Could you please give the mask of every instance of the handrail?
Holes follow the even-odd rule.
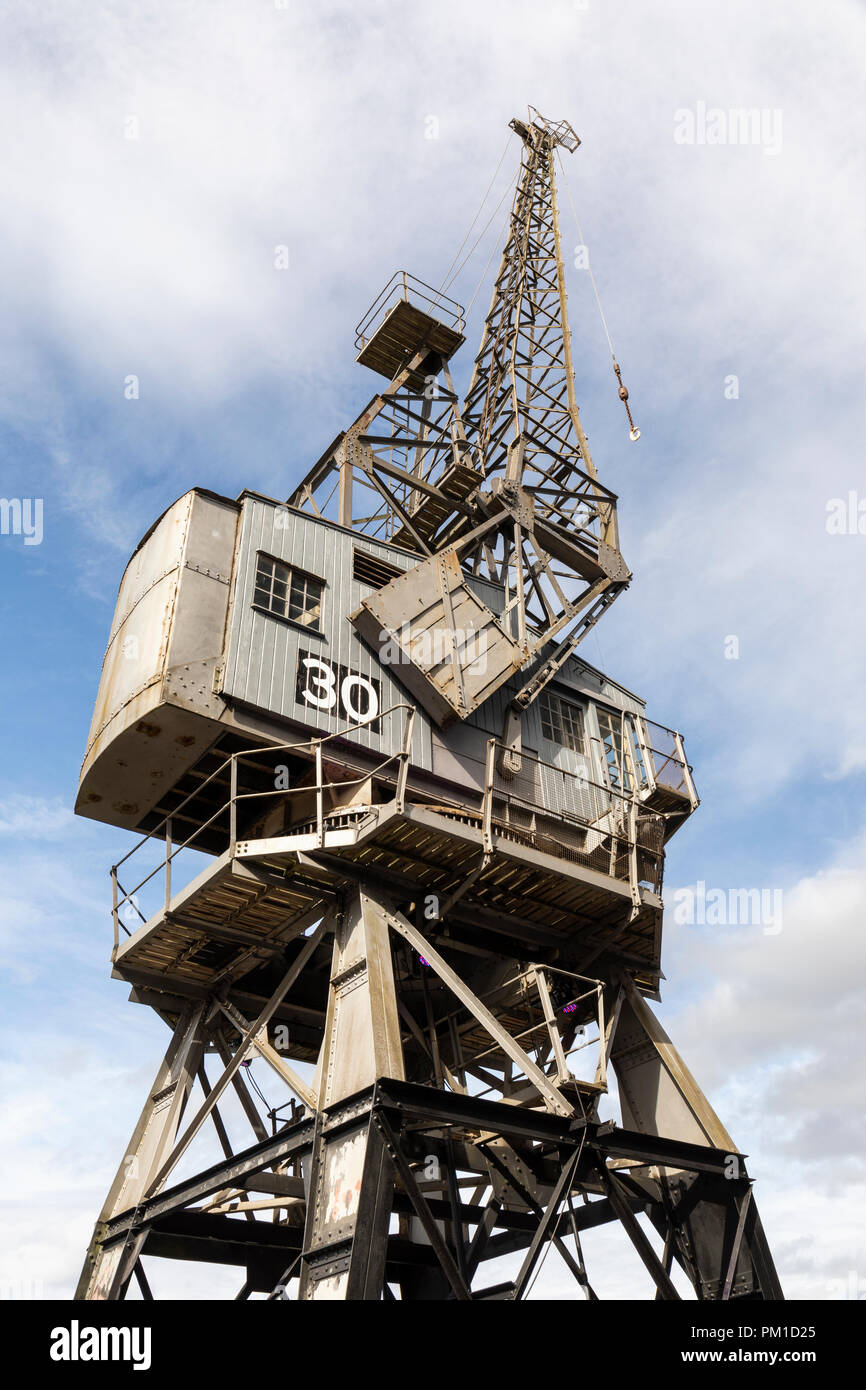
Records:
[[[644,715],[634,714],[632,718],[636,745],[640,757],[635,765],[633,758],[628,758],[636,784],[642,789],[653,791],[657,783],[670,790],[677,791],[683,787],[694,808],[699,802],[692,778],[693,768],[686,758],[681,735],[677,731],[648,719]],[[653,740],[656,734],[667,735],[671,746],[666,749],[657,748]],[[598,744],[602,760],[606,760],[605,739],[590,734],[590,741]],[[669,767],[679,769],[679,776],[668,771]]]
[[[372,777],[380,776],[394,763],[399,768],[385,779],[393,786],[397,814],[404,810],[416,711],[415,705],[403,700],[384,710],[323,735],[271,744],[256,744],[230,754],[189,794],[111,868],[115,955],[118,947],[120,925],[130,935],[118,914],[131,901],[143,923],[146,919],[134,897],[160,873],[166,873],[165,906],[170,906],[172,861],[229,812],[229,849],[237,844],[237,810],[239,803],[276,797],[289,802],[299,794],[315,794],[315,827],[319,848],[325,844],[325,793],[359,786]],[[638,785],[628,792],[556,764],[524,749],[520,757],[570,781],[591,797],[592,806],[579,811],[557,808],[521,791],[518,779],[503,787],[497,753],[508,745],[492,737],[487,742],[484,783],[475,813],[479,817],[485,855],[493,852],[494,833],[502,823],[494,808],[498,802],[554,819],[562,817],[604,838],[603,854],[610,854],[610,876],[628,879],[635,911],[641,906],[640,890],[639,881],[639,850],[659,861],[662,852],[638,840],[638,815],[644,806]],[[324,781],[324,746],[403,710],[405,715],[399,748],[348,779]],[[238,790],[238,768],[246,761],[302,749],[314,757],[315,779],[303,784],[285,788]],[[228,767],[230,771],[229,797],[178,843],[172,839],[173,823],[183,808]],[[159,830],[164,829],[165,851],[158,864],[127,892],[119,882],[117,870],[147,843],[160,839]],[[595,855],[601,844],[585,851]],[[628,864],[627,876],[617,865]],[[455,802],[454,810],[468,809]]]
[[[662,852],[640,843],[638,835],[638,815],[645,807],[637,786],[627,793],[595,780],[583,773],[560,767],[531,752],[521,751],[521,757],[577,784],[581,790],[594,789],[592,814],[555,808],[516,789],[513,783],[504,787],[496,783],[497,750],[507,751],[508,745],[492,737],[488,744],[482,816],[484,853],[492,853],[494,827],[499,825],[494,816],[494,804],[497,800],[509,805],[522,806],[529,813],[550,818],[566,816],[582,828],[610,838],[608,870],[611,877],[627,877],[634,913],[642,906],[640,883],[649,880],[657,890]],[[639,851],[653,856],[656,871],[652,878],[641,878]],[[619,875],[615,871],[621,855],[625,856],[627,875]],[[509,830],[520,833],[521,826],[512,826]],[[607,827],[602,823],[609,818],[611,822]]]
[[[537,1062],[549,1078],[560,1084],[576,1079],[566,1062],[573,1054],[597,1043],[600,1048],[595,1077],[606,1090],[608,1039],[605,1022],[603,982],[593,977],[588,977],[545,964],[533,963],[478,997],[483,1001],[488,1000],[519,981],[523,982],[523,996],[527,1001],[529,1012],[529,1025],[512,1037],[525,1051],[529,1045],[537,1048],[538,1044],[525,1042],[535,1034],[547,1032],[553,1049],[549,1067],[536,1053]],[[553,1009],[547,978],[551,973],[582,982],[590,987],[569,998],[566,1005],[574,1005],[595,996],[594,1019],[587,1019],[598,1028],[598,1038],[590,1037],[565,1052],[556,1013],[566,1006],[557,1005],[557,1012]],[[499,1049],[499,1044],[494,1042],[463,1058],[463,1065],[472,1068]],[[533,1020],[529,999],[533,983],[541,1009],[541,1017]],[[458,1008],[447,1014],[444,1022],[459,1018],[462,1011]],[[484,1095],[499,1087],[489,1087],[478,1094]]]
[[[409,710],[414,716],[415,706],[406,702],[400,702],[383,711],[321,737],[276,744],[258,744],[226,756],[222,763],[175,807],[150,831],[145,834],[113,867],[117,869],[138,849],[149,840],[161,838],[158,833],[191,800],[198,796],[202,789],[231,763],[236,759],[241,760],[252,756],[301,748],[312,748],[316,742],[324,743],[361,729],[399,709]]]
[[[383,321],[390,309],[385,309],[384,302],[395,290],[400,290],[396,302],[411,302],[411,297],[423,301],[433,310],[441,308],[446,312],[450,312],[451,322],[447,325],[460,334],[465,327],[465,313],[462,305],[449,297],[438,293],[434,288],[405,270],[400,270],[393,275],[356,327],[355,346],[360,351],[369,342],[368,331],[375,317],[383,311]]]
[[[402,807],[405,796],[416,710],[414,705],[404,701],[322,736],[271,744],[257,744],[230,754],[191,792],[149,832],[142,836],[111,869],[114,934],[113,960],[119,947],[119,925],[129,932],[118,916],[125,903],[132,902],[143,922],[147,920],[134,901],[135,895],[161,872],[166,872],[166,909],[170,903],[171,863],[183,851],[191,847],[196,839],[228,810],[230,819],[229,845],[236,844],[236,815],[238,801],[276,797],[286,798],[315,790],[317,799],[317,827],[322,844],[324,833],[324,791],[359,785],[395,761],[401,763],[397,781],[397,799]],[[399,710],[406,712],[400,748],[355,778],[336,782],[323,782],[322,746],[389,716]],[[237,768],[244,760],[299,749],[314,753],[316,772],[316,785],[262,791],[238,792]],[[182,842],[171,844],[172,819],[217,776],[223,771],[230,766],[230,798],[223,803]],[[160,839],[159,829],[165,830],[166,855],[155,868],[130,890],[124,891],[118,880],[118,870],[137,851],[149,842]]]
[[[640,807],[642,804],[636,792],[628,793],[589,777],[584,773],[561,767],[525,749],[521,749],[521,760],[531,761],[541,766],[549,768],[552,772],[571,779],[584,787],[594,787],[603,793],[606,798],[615,798],[623,802],[628,807],[635,801]],[[494,795],[504,799],[510,798],[530,805],[534,805],[530,798],[522,796],[506,788],[494,788]],[[509,746],[499,739],[490,739],[487,744],[494,744],[497,749],[505,751]],[[539,803],[539,809],[547,810],[548,814],[557,814],[552,808],[544,808]],[[594,821],[585,821],[590,828],[594,828]],[[578,819],[583,819],[576,813],[568,813]]]

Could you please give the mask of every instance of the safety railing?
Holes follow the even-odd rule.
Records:
[[[231,848],[238,840],[238,811],[242,804],[280,797],[284,803],[299,795],[315,795],[315,829],[319,846],[324,845],[326,825],[325,794],[330,791],[343,792],[391,769],[397,810],[403,809],[410,762],[416,706],[403,702],[323,736],[277,744],[259,745],[230,754],[148,833],[141,837],[110,870],[112,888],[113,960],[119,947],[121,928],[128,938],[131,934],[124,917],[137,917],[143,924],[150,916],[140,910],[138,895],[162,873],[164,877],[163,905],[167,912],[173,895],[173,865],[181,853],[201,848],[200,842],[206,831],[226,821],[225,848]],[[399,748],[372,767],[364,767],[357,777],[326,782],[324,771],[324,747],[363,728],[376,720],[386,720],[399,711],[404,715]],[[292,754],[311,763],[315,780],[311,783],[244,790],[239,779],[242,766],[276,754]],[[174,824],[185,809],[210,785],[224,779],[228,773],[229,796],[180,843],[173,839]],[[133,888],[125,889],[118,872],[146,848],[164,840],[165,849],[158,862]]]
[[[616,716],[599,709],[598,718],[602,736],[592,738],[599,764],[606,767],[608,780],[614,789],[631,793],[634,787],[647,799],[658,789],[674,793],[689,801],[693,810],[699,803],[692,776],[692,769],[686,759],[682,737],[678,732],[623,710]]]
[[[477,997],[501,1020],[512,1019],[509,1035],[550,1079],[559,1085],[574,1080],[590,1082],[606,1090],[609,1033],[605,1017],[603,984],[600,980],[550,965],[531,964]],[[501,1051],[501,1044],[494,1041],[474,1052],[460,1047],[459,1067],[471,1071]],[[447,1030],[453,1022],[457,1031],[475,1032],[475,1026],[459,1008],[438,1021],[437,1031]],[[579,1053],[586,1053],[589,1072],[576,1061]],[[523,1074],[515,1064],[511,1082]],[[475,1094],[483,1097],[496,1088],[489,1087]],[[595,1057],[588,1049],[599,1048]]]
[[[396,305],[402,301],[415,303],[431,316],[444,323],[455,332],[462,333],[465,327],[464,309],[461,305],[406,271],[398,271],[392,277],[356,328],[355,346],[359,352],[364,348]]]
[[[528,110],[533,125],[544,130],[551,136],[554,143],[563,145],[570,152],[576,150],[580,144],[580,140],[570,123],[564,119],[557,121],[545,119],[540,114],[535,107],[529,105]]]
[[[128,920],[146,922],[161,905],[168,911],[175,889],[173,870],[180,855],[193,851],[212,856],[214,840],[228,849],[238,841],[238,813],[251,803],[260,803],[263,817],[270,798],[291,805],[295,797],[306,796],[310,802],[309,813],[289,822],[292,834],[314,833],[318,847],[324,847],[328,823],[350,806],[326,807],[327,793],[344,794],[374,777],[391,786],[397,813],[404,809],[416,709],[404,701],[374,716],[383,722],[402,713],[403,721],[398,748],[374,764],[346,768],[359,774],[355,777],[325,778],[326,747],[373,723],[372,718],[351,723],[327,735],[277,744],[258,745],[228,755],[111,868],[114,955],[118,950],[121,932],[131,937]],[[571,772],[524,750],[521,755],[521,770],[509,777],[503,770],[504,744],[494,738],[488,741],[483,790],[441,803],[443,812],[473,818],[480,827],[484,852],[492,852],[495,833],[628,882],[635,907],[639,907],[641,885],[660,892],[663,867],[663,819],[643,806],[644,786],[628,792],[589,777],[585,772]],[[247,788],[243,783],[243,766],[254,763],[262,773],[262,759],[293,754],[310,768],[299,783]],[[228,793],[183,839],[175,839],[174,830],[195,799],[204,813],[204,794],[210,786],[226,785]],[[129,864],[141,860],[146,847],[163,846],[158,861],[130,888],[125,887]],[[163,888],[152,911],[142,912],[138,896],[162,874]],[[210,844],[202,844],[210,831]]]
[[[657,786],[676,793],[688,799],[694,808],[699,802],[692,777],[692,769],[686,758],[682,737],[678,732],[644,719],[636,721],[639,752],[642,756],[644,784],[653,789]]]
[[[586,773],[567,770],[524,750],[520,753],[520,771],[507,775],[503,769],[507,745],[491,738],[488,745],[482,813],[484,849],[491,851],[494,832],[517,840],[560,858],[569,859],[629,883],[635,905],[639,905],[641,884],[660,892],[663,867],[663,823],[661,817],[646,810],[637,791],[626,792],[589,777]]]

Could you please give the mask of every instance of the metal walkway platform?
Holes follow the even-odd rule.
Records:
[[[264,840],[239,841],[116,949],[115,974],[133,983],[162,981],[165,988],[183,996],[190,986],[209,987],[240,978],[279,953],[325,911],[332,899],[335,878],[376,877],[396,890],[404,886],[436,895],[444,905],[458,886],[471,879],[470,887],[448,912],[450,937],[471,947],[498,936],[522,938],[529,953],[552,952],[579,939],[589,957],[609,949],[645,970],[648,980],[657,980],[662,903],[657,894],[639,887],[640,906],[629,921],[633,904],[629,880],[562,856],[569,849],[551,843],[545,851],[520,827],[491,823],[486,832],[481,815],[410,804],[399,811],[395,803],[344,810],[298,828],[294,833]]]

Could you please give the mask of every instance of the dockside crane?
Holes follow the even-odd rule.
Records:
[[[583,1298],[597,1299],[583,1248],[595,1227],[618,1224],[661,1300],[680,1298],[674,1264],[702,1300],[782,1298],[742,1155],[649,1006],[661,997],[664,846],[699,805],[681,734],[648,718],[643,699],[585,661],[579,644],[632,579],[620,549],[615,495],[598,475],[578,409],[555,165],[580,145],[572,126],[532,110],[510,123],[521,153],[503,252],[465,400],[456,392],[450,363],[465,341],[465,312],[446,292],[398,271],[356,329],[357,362],[379,376],[379,389],[283,502],[246,491],[234,500],[197,487],[172,504],[142,539],[123,576],[83,767],[76,810],[142,836],[112,869],[113,975],[171,1028],[171,1040],[98,1219],[76,1297],[122,1299],[133,1281],[150,1298],[150,1261],[217,1262],[243,1271],[238,1296],[322,1300],[525,1300],[547,1249],[555,1248]],[[238,1148],[226,1116],[231,1093],[252,1136]],[[253,1061],[282,1089],[283,1103],[268,1102],[249,1069]],[[617,1076],[621,1125],[602,1115],[611,1067]],[[192,1161],[212,1123],[223,1158]],[[484,1280],[486,1261],[511,1257],[507,1279]],[[638,439],[619,366],[612,362],[632,440]]]

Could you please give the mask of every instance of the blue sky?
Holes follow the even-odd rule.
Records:
[[[663,1021],[752,1163],[762,1214],[791,1296],[837,1297],[854,1269],[866,1288],[862,1138],[864,843],[864,534],[828,534],[827,504],[866,491],[862,438],[864,180],[861,128],[866,13],[851,0],[710,4],[577,1],[473,4],[211,3],[48,3],[7,7],[0,46],[0,126],[5,188],[0,243],[0,438],[3,497],[44,499],[43,543],[0,535],[0,604],[4,622],[0,944],[4,959],[3,1160],[9,1171],[3,1280],[42,1281],[46,1292],[68,1293],[95,1214],[165,1042],[163,1028],[108,978],[108,866],[128,845],[122,833],[72,818],[71,807],[119,578],[131,550],[162,508],[195,483],[235,496],[245,486],[281,499],[370,396],[373,379],[353,363],[354,324],[398,266],[439,284],[502,153],[509,119],[528,104],[572,122],[584,142],[566,168],[642,440],[630,445],[586,271],[569,269],[569,299],[581,411],[602,480],[619,493],[622,547],[636,580],[585,645],[586,657],[647,698],[650,715],[683,731],[703,805],[669,850],[665,898],[685,884],[782,890],[784,929],[666,925]],[[753,143],[677,144],[677,111],[779,111],[780,148]],[[451,291],[466,304],[501,233],[504,206]],[[490,273],[475,299],[456,379],[465,386],[490,289]],[[639,1270],[617,1286],[611,1254],[599,1248],[611,1292],[647,1292]],[[517,170],[514,136],[487,204],[491,210]],[[578,243],[566,197],[561,200],[565,246]],[[274,270],[277,245],[289,247],[289,270]],[[139,399],[124,399],[128,375],[139,377]],[[565,1290],[551,1267],[540,1289]],[[725,659],[727,637],[739,639],[739,659]]]

